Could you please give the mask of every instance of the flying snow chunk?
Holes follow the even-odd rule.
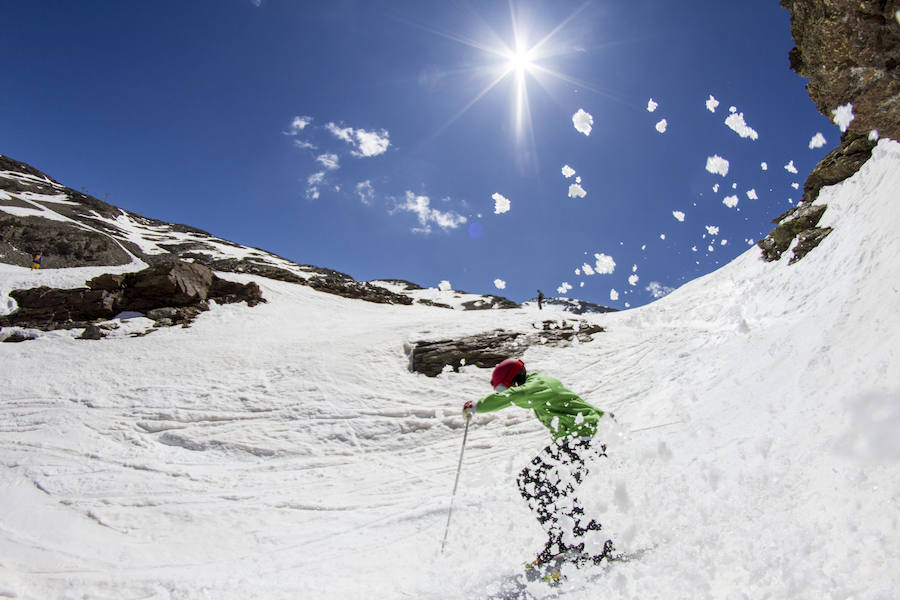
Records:
[[[733,196],[728,196],[723,199],[723,204],[730,208],[735,208],[738,204],[739,200],[737,195],[731,195]]]
[[[868,140],[874,142],[878,141],[880,135],[878,131],[879,130],[874,130],[871,130],[868,136]],[[898,14],[900,14],[900,11],[898,11]]]
[[[764,171],[768,170],[768,165],[766,162],[762,162],[761,165],[761,169]]]
[[[510,211],[510,200],[498,193],[494,193],[492,196],[495,202],[495,207],[494,214],[502,214]]]
[[[729,167],[729,161],[717,155],[707,158],[706,169],[709,172],[715,174],[719,174],[724,177],[727,175]]]
[[[639,276],[635,274],[631,274],[633,275],[629,276],[628,281],[631,286],[636,286],[639,280]]]
[[[814,149],[822,147],[826,144],[826,140],[821,132],[817,132],[811,139],[809,143],[809,149]]]
[[[800,189],[799,188],[799,183],[795,182],[791,184],[791,188],[792,187],[796,190]]]
[[[793,174],[797,174],[799,172],[798,171],[794,165],[793,160],[791,160],[788,164],[784,166],[784,169]]]
[[[706,229],[709,234],[713,236],[718,235],[719,231],[719,227],[717,226],[706,226]]]
[[[706,102],[706,107],[709,111],[714,113],[720,102],[714,98],[711,94]]]
[[[444,280],[439,283],[438,288],[440,291],[444,291],[444,292],[453,290],[450,282],[446,280]]]
[[[667,121],[666,119],[662,119],[657,123],[655,127],[658,132],[661,133],[665,133],[667,129]]]
[[[586,196],[586,192],[580,184],[576,183],[569,186],[568,195],[571,198],[583,198]]]
[[[582,133],[586,136],[589,136],[592,129],[593,117],[582,109],[580,109],[572,117],[573,124],[576,130]]]
[[[647,111],[651,113],[655,111],[658,106],[658,102],[657,104],[651,97],[647,105]]]
[[[619,294],[615,289],[611,289],[610,292],[610,296],[609,296],[611,301],[617,301],[619,298]]]
[[[737,113],[735,107],[731,107],[731,113],[725,120],[725,124],[743,138],[749,138],[752,140],[758,140],[758,133],[753,129],[747,125],[744,119],[743,113]]]
[[[611,274],[614,272],[616,264],[612,257],[601,253],[595,253],[594,257],[596,260],[594,271],[598,274]]]
[[[498,278],[494,280],[494,284],[497,289],[502,290],[506,288],[506,283],[505,281]]]
[[[665,286],[658,282],[653,281],[645,289],[650,292],[652,296],[656,299],[658,299],[674,291],[672,287]]]
[[[595,271],[591,265],[584,263],[580,269],[576,269],[576,275],[580,275],[582,271],[587,277],[595,274]]]
[[[568,179],[575,175],[576,171],[568,165],[564,165],[561,171],[564,177]]]
[[[833,122],[839,126],[842,132],[846,132],[850,123],[856,117],[853,113],[853,108],[852,103],[848,103],[848,104],[840,106],[832,112]]]
[[[557,288],[557,292],[561,294],[565,294],[570,290],[574,288],[568,283],[568,282],[564,282]]]
[[[759,198],[755,189],[752,189],[748,191],[746,193],[748,199],[754,200],[756,200]]]
[[[712,190],[713,188],[714,193],[718,193],[719,189],[719,183],[715,183],[713,187]]]
[[[673,211],[672,213],[675,219],[679,221],[680,222],[684,222],[685,220],[685,213],[681,211]]]

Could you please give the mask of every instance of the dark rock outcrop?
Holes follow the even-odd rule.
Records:
[[[777,227],[758,244],[766,261],[777,261],[797,239],[789,265],[797,262],[820,244],[833,229],[817,227],[827,207],[812,205],[823,187],[836,184],[855,174],[870,157],[876,142],[868,136],[873,129],[881,136],[900,140],[900,25],[897,21],[900,0],[782,0],[781,5],[791,11],[791,29],[796,46],[789,54],[791,68],[801,76],[809,78],[807,89],[820,112],[830,118],[837,107],[852,103],[855,117],[842,137],[840,146],[821,160],[804,183],[804,196],[796,207],[773,220]]]
[[[876,129],[881,136],[900,140],[900,26],[896,15],[900,7],[898,0],[782,0],[781,5],[791,12],[791,30],[796,46],[789,54],[791,68],[803,77],[809,78],[807,89],[820,112],[830,118],[837,107],[852,102],[855,116],[849,127],[850,131],[865,134]]]
[[[765,238],[758,243],[763,253],[763,258],[768,261],[777,261],[790,246],[794,239],[798,240],[789,264],[793,263],[801,259],[819,244],[833,229],[817,227],[827,205],[812,205],[823,187],[836,184],[853,175],[870,157],[875,144],[865,135],[848,132],[842,138],[842,144],[822,159],[806,180],[803,197],[798,205],[772,221],[778,226]]]
[[[434,378],[448,366],[457,372],[462,365],[473,365],[484,368],[492,368],[504,359],[513,356],[520,356],[531,346],[548,344],[558,346],[564,346],[572,343],[575,338],[580,342],[591,342],[593,334],[605,331],[602,327],[584,322],[572,322],[544,321],[539,329],[531,331],[508,331],[499,329],[482,334],[452,339],[413,342],[407,351],[410,371],[421,373]]]
[[[10,295],[17,303],[18,309],[11,314],[0,318],[0,326],[16,326],[43,330],[85,328],[124,312],[144,313],[162,326],[178,324],[187,325],[199,314],[208,309],[210,299],[220,304],[246,301],[250,307],[264,301],[260,288],[255,282],[241,284],[220,279],[206,266],[191,263],[179,262],[154,265],[140,272],[117,275],[105,274],[86,282],[87,287],[72,289],[58,289],[43,287],[12,291]],[[95,330],[85,331],[86,336],[96,335]]]

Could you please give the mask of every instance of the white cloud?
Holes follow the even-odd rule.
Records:
[[[766,162],[762,162],[761,165],[761,169],[764,171],[768,170],[768,165]]]
[[[706,169],[709,172],[715,174],[719,174],[724,177],[726,176],[729,168],[729,161],[717,155],[707,158]]]
[[[310,149],[315,150],[317,147],[313,144],[307,141],[298,139],[294,139],[293,143],[294,143],[295,147],[302,149]]]
[[[733,196],[728,196],[723,199],[723,204],[730,208],[734,208],[738,205],[739,199],[737,195],[731,195]]]
[[[645,289],[650,292],[654,299],[658,299],[671,293],[674,289],[670,287],[662,285],[661,283],[653,281]]]
[[[586,192],[582,186],[578,183],[569,185],[568,196],[571,198],[583,198],[586,196]]]
[[[711,94],[706,102],[706,107],[709,111],[714,113],[720,102],[714,98]]]
[[[667,129],[667,121],[666,119],[662,119],[657,123],[655,127],[658,132],[661,133],[665,133]]]
[[[821,132],[817,132],[811,139],[809,143],[809,149],[814,149],[822,147],[826,144],[826,140],[824,136]]]
[[[639,280],[639,276],[636,274],[631,274],[633,275],[629,276],[628,281],[631,286],[636,286]]]
[[[680,222],[684,222],[685,220],[685,213],[681,211],[673,211],[672,213],[675,219],[679,221]]]
[[[502,214],[510,211],[510,201],[499,193],[493,193],[492,198],[495,202],[495,207],[494,214]]]
[[[731,107],[731,113],[725,120],[725,124],[743,138],[749,138],[752,140],[758,140],[758,133],[753,129],[747,125],[744,119],[743,113],[737,113],[735,107]]]
[[[793,174],[797,174],[798,172],[793,162],[793,160],[791,160],[788,164],[784,166],[784,169]]]
[[[356,192],[363,204],[370,206],[374,198],[374,189],[369,180],[361,182],[357,183],[355,188]]]
[[[572,117],[573,124],[576,130],[582,133],[586,136],[589,136],[592,129],[593,117],[582,109],[579,109]]]
[[[304,116],[295,116],[292,121],[288,132],[284,132],[289,135],[297,135],[307,127],[312,121],[312,117]]]
[[[561,294],[565,294],[570,290],[574,288],[567,282],[562,282],[562,284],[557,288],[557,292]]]
[[[759,198],[755,189],[752,189],[748,191],[746,193],[748,199],[754,200],[756,200]]]
[[[595,253],[594,257],[596,262],[594,270],[598,274],[611,274],[614,272],[616,264],[612,257],[601,253]]]
[[[840,106],[832,112],[832,121],[839,126],[842,132],[846,132],[850,124],[854,118],[852,103],[848,103],[848,104]]]
[[[376,156],[384,153],[390,145],[389,137],[389,133],[383,129],[378,132],[357,129],[355,133],[356,135],[357,145],[359,150],[353,153],[355,156],[368,157]]]
[[[338,156],[335,154],[326,153],[321,155],[316,158],[317,162],[321,164],[328,170],[335,170],[340,168]]]
[[[444,292],[451,291],[452,287],[451,283],[447,280],[442,280],[438,285],[439,290]]]
[[[353,143],[353,128],[348,127],[343,129],[332,122],[328,122],[325,127],[330,132],[336,137],[348,143]]]
[[[571,178],[577,172],[568,165],[564,165],[561,171],[565,178]]]
[[[351,153],[355,156],[360,157],[370,157],[379,155],[384,153],[390,145],[389,133],[383,129],[377,132],[360,129],[355,129],[351,127],[341,127],[332,122],[328,122],[325,127],[330,132],[336,137],[356,147]]]
[[[657,104],[652,98],[650,98],[647,105],[647,111],[651,113],[655,111],[658,106],[658,102]]]
[[[307,178],[307,183],[306,198],[313,200],[317,200],[320,196],[319,186],[324,182],[325,176],[325,172],[318,172],[311,175]]]
[[[506,283],[505,281],[498,278],[494,280],[494,284],[497,289],[502,290],[506,288]]]
[[[445,231],[455,229],[468,221],[466,217],[452,211],[443,212],[430,206],[430,198],[422,195],[417,195],[410,191],[406,191],[404,202],[396,206],[392,213],[398,210],[415,213],[421,227],[413,229],[414,232],[429,234],[432,230],[433,224]]]
[[[710,235],[714,236],[718,235],[719,231],[719,227],[718,226],[714,226],[708,225],[710,226],[706,226],[706,229],[709,234]]]
[[[619,298],[619,294],[615,289],[611,289],[610,292],[610,300],[613,301],[617,301]]]

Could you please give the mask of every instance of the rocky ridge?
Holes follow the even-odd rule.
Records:
[[[822,187],[836,184],[857,172],[870,156],[879,136],[900,140],[900,0],[782,0],[781,5],[791,12],[791,30],[796,45],[789,54],[790,67],[801,76],[809,79],[807,90],[821,113],[830,118],[838,107],[852,104],[854,116],[838,147],[821,160],[804,183],[804,196],[797,206],[772,221],[777,227],[758,244],[766,261],[776,261],[794,244],[789,264],[800,260],[826,238],[832,229],[817,226],[827,207],[823,205],[812,205]]]

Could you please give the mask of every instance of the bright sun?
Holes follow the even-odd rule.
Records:
[[[528,51],[519,50],[508,55],[507,71],[516,73],[518,75],[524,74],[532,65],[530,58],[530,52]]]

